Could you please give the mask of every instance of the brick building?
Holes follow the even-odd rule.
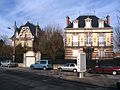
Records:
[[[67,15],[66,20],[66,26],[64,30],[65,36],[65,59],[68,60],[76,60],[78,51],[79,52],[85,52],[87,56],[87,58],[89,57],[93,60],[98,60],[103,59],[107,60],[108,59],[112,59],[113,57],[113,52],[112,35],[112,27],[110,25],[110,16],[107,16],[106,19],[101,19],[94,15],[82,15],[84,16],[80,16],[71,22],[69,17]]]

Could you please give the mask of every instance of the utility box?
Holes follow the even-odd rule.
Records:
[[[77,72],[79,72],[79,77],[82,78],[84,73],[86,70],[86,54],[84,53],[78,53],[77,60]]]

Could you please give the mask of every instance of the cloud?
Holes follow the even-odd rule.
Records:
[[[41,27],[43,27],[49,24],[56,24],[54,23],[60,24],[60,25],[63,29],[65,26],[65,18],[66,16],[70,16],[71,20],[75,19],[76,18],[81,14],[89,14],[94,13],[94,9],[96,11],[96,15],[101,18],[102,18],[109,14],[111,17],[111,21],[113,26],[116,22],[114,18],[116,17],[116,10],[120,8],[119,4],[120,2],[119,0],[83,0],[8,0],[1,0],[0,5],[0,7],[3,9],[0,9],[2,13],[1,12],[0,19],[0,34],[8,32],[11,33],[7,35],[12,36],[11,34],[14,33],[11,31],[6,29],[7,26],[13,27],[14,21],[17,21],[17,25],[19,26],[26,23],[27,19],[28,20],[34,23],[32,24],[37,24],[37,22],[39,23]]]

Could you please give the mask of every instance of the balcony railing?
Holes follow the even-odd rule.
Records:
[[[79,46],[79,42],[72,42],[72,46]]]
[[[98,42],[98,46],[106,46],[106,42]]]
[[[92,46],[92,42],[85,42],[85,46],[90,47],[88,46]]]

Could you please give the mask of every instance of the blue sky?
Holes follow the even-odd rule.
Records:
[[[65,17],[68,16],[70,17],[70,20],[72,20],[78,17],[79,15],[94,14],[94,10],[95,11],[95,15],[99,17],[100,18],[104,18],[108,15],[112,16],[111,17],[111,25],[114,27],[117,23],[117,15],[120,15],[117,11],[118,10],[120,10],[120,0],[0,0],[0,35],[8,35],[10,38],[14,32],[6,28],[9,27],[13,28],[14,22],[15,21],[16,21],[18,26],[19,26],[26,23],[28,20],[34,24],[40,23],[39,24],[41,28],[42,28],[50,24],[59,24],[63,29],[65,26]]]

